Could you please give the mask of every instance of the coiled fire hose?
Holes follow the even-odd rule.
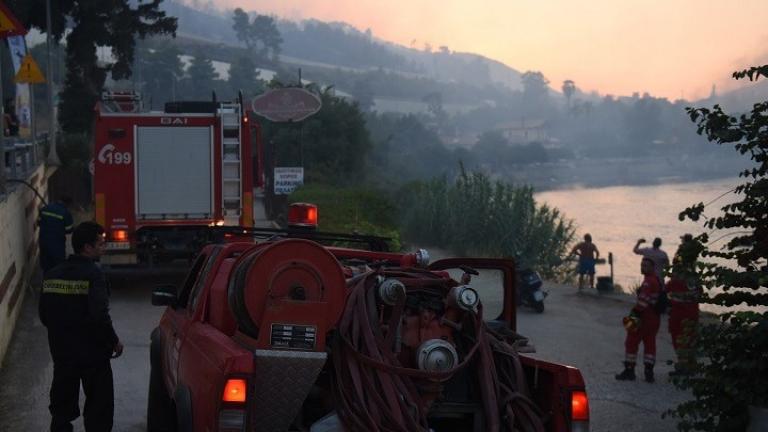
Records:
[[[374,289],[378,276],[397,277],[408,287],[439,283],[440,278],[431,272],[410,269],[391,271],[383,270],[373,271],[352,280],[347,305],[332,343],[333,379],[333,392],[338,415],[347,431],[397,432],[429,432],[427,420],[429,407],[424,404],[414,380],[422,379],[444,381],[474,361],[487,432],[544,432],[544,427],[540,411],[530,398],[521,362],[514,348],[501,337],[487,328],[482,319],[482,307],[472,316],[475,334],[468,338],[472,344],[459,364],[447,371],[431,372],[402,366],[393,348],[396,331],[405,311],[405,297],[399,299],[393,309],[385,332],[380,324]]]

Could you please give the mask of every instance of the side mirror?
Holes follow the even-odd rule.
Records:
[[[161,285],[158,285],[153,288],[152,297],[152,305],[157,306],[175,306],[177,301],[176,286],[171,284],[165,284]]]

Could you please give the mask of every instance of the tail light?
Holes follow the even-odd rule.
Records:
[[[121,229],[119,230],[112,230],[111,235],[111,237],[112,241],[117,242],[127,242],[128,240],[128,234],[127,230],[123,230]]]
[[[247,391],[247,384],[245,379],[239,379],[231,378],[233,379],[228,379],[225,385],[222,396],[222,402],[228,402],[243,403],[246,401]]]
[[[288,225],[296,227],[304,227],[317,228],[318,222],[318,210],[316,205],[307,203],[294,203],[289,206],[288,219]]]
[[[219,417],[218,422],[219,426],[218,430],[221,432],[242,432],[246,430],[246,410],[245,404],[247,397],[247,380],[239,378],[230,378],[225,383],[221,398],[222,403],[222,407],[219,412]]]
[[[571,396],[571,432],[583,432],[589,430],[589,404],[587,395],[585,391],[572,391]]]

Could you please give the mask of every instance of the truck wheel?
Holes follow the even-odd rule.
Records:
[[[543,301],[539,301],[539,302],[534,303],[534,310],[538,313],[543,313],[545,308],[544,307],[544,303]]]
[[[156,366],[152,365],[150,373],[147,414],[147,432],[177,432],[176,417],[176,411],[173,402],[169,396],[162,379],[162,375]]]

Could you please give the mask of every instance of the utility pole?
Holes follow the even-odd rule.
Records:
[[[5,176],[5,116],[3,94],[2,67],[2,50],[0,47],[0,123],[2,123],[2,127],[0,127],[0,195],[4,194],[6,185]],[[11,163],[16,163],[12,159]]]
[[[47,77],[47,97],[50,110],[49,125],[49,153],[47,159],[49,165],[57,166],[61,165],[56,146],[56,130],[57,126],[55,117],[56,109],[53,102],[53,89],[54,85],[53,78],[53,69],[52,48],[53,40],[52,35],[51,12],[51,0],[46,0],[46,27],[47,69],[46,73]]]

